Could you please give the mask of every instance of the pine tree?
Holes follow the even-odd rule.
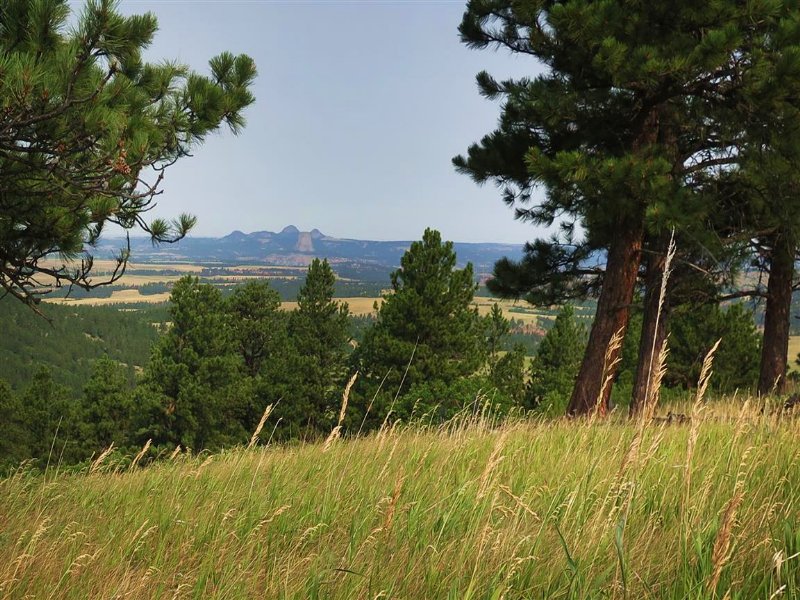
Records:
[[[179,240],[194,225],[194,218],[185,214],[170,222],[163,219],[146,220],[147,212],[153,208],[166,168],[187,155],[209,134],[225,124],[235,133],[245,125],[242,111],[254,101],[250,89],[257,70],[249,56],[223,53],[210,61],[210,76],[200,75],[172,61],[144,62],[142,54],[152,41],[158,24],[152,13],[125,17],[116,10],[115,0],[91,0],[73,21],[68,0],[5,0],[0,7],[0,219],[0,286],[8,293],[32,305],[44,291],[34,286],[41,276],[88,289],[101,283],[91,279],[92,257],[84,250],[95,245],[106,224],[115,224],[126,230],[141,229],[151,235],[154,242]],[[130,248],[124,248],[111,281],[122,275]],[[81,261],[60,265],[41,259],[53,255]]]
[[[503,340],[509,334],[511,326],[510,321],[506,319],[500,306],[496,303],[493,303],[490,313],[483,318],[485,330],[486,342],[486,349],[488,356],[490,371],[500,358],[499,354]]]
[[[489,379],[500,392],[511,400],[515,406],[521,406],[524,402],[526,393],[525,370],[525,362],[526,354],[525,347],[517,344],[513,349],[499,357],[491,366]]]
[[[123,448],[130,443],[132,414],[134,407],[131,387],[128,381],[127,372],[124,366],[108,358],[103,358],[94,362],[92,375],[84,387],[82,402],[82,425],[81,446],[87,456],[103,451],[113,443],[118,448]]]
[[[139,413],[139,440],[151,438],[155,444],[180,445],[197,450],[217,448],[226,444],[246,441],[247,433],[241,424],[247,403],[242,382],[243,362],[238,350],[231,325],[219,290],[208,284],[201,284],[196,277],[186,276],[175,282],[170,298],[171,327],[155,346],[137,397],[143,409]]]
[[[637,3],[576,0],[560,3],[537,1],[471,0],[460,28],[463,41],[475,48],[498,46],[536,59],[547,68],[539,77],[498,82],[484,72],[477,77],[482,95],[504,99],[499,128],[471,147],[467,156],[454,159],[456,167],[481,183],[491,180],[501,184],[505,201],[516,206],[518,217],[540,225],[562,224],[563,237],[529,245],[524,261],[498,263],[494,289],[509,297],[529,295],[538,288],[560,291],[585,288],[583,257],[602,248],[605,266],[598,298],[597,311],[568,412],[586,413],[596,405],[604,376],[607,349],[613,336],[625,333],[644,248],[663,259],[665,231],[704,222],[715,203],[703,191],[721,168],[735,166],[751,121],[768,122],[776,105],[795,99],[798,35],[795,4],[722,2]],[[649,289],[653,290],[664,260],[647,261]],[[647,348],[659,333],[648,326],[640,342]],[[583,240],[572,239],[578,225],[586,232]],[[545,199],[534,198],[536,187],[544,188]],[[655,312],[647,309],[644,322],[650,325]],[[605,409],[610,388],[599,405]]]
[[[253,281],[237,287],[225,303],[225,310],[230,317],[229,321],[235,343],[244,363],[245,370],[249,376],[254,377],[261,373],[267,363],[276,359],[277,354],[285,351],[286,336],[285,327],[285,319],[280,311],[281,301],[279,294],[264,281]]]
[[[511,330],[511,323],[504,315],[502,310],[498,304],[494,303],[488,315],[483,318],[485,332],[489,379],[496,388],[516,405],[521,404],[525,394],[525,360],[526,352],[524,346],[516,345],[511,351],[502,353],[501,349]]]
[[[727,393],[754,389],[758,381],[759,369],[760,337],[755,325],[752,312],[741,303],[737,303],[721,309],[716,303],[703,306],[686,306],[677,311],[672,324],[670,339],[670,350],[664,382],[666,386],[692,389],[696,386],[703,360],[708,351],[717,341],[722,340],[714,357],[714,373],[710,384],[713,389]]]
[[[441,382],[445,385],[476,372],[485,358],[482,323],[472,302],[477,288],[471,263],[462,269],[456,269],[456,258],[452,242],[442,242],[439,231],[426,229],[421,241],[414,242],[401,259],[401,267],[391,275],[392,291],[383,297],[376,323],[367,332],[356,353],[356,358],[372,392],[382,380],[386,394],[403,394],[414,384]]]
[[[21,393],[19,397],[22,408],[22,423],[28,435],[29,445],[27,458],[35,458],[42,468],[48,461],[69,464],[76,462],[82,458],[79,441],[80,433],[79,425],[82,419],[79,405],[71,399],[66,388],[55,383],[48,370],[41,368],[34,376],[30,383]]]
[[[560,414],[565,409],[577,375],[586,342],[586,331],[584,326],[577,321],[573,307],[566,304],[558,313],[553,324],[540,343],[530,369],[530,381],[527,392],[527,407],[540,409],[552,414]]]
[[[285,401],[305,407],[304,422],[311,431],[319,432],[329,429],[330,424],[326,414],[331,414],[339,404],[347,373],[347,360],[350,337],[349,310],[348,305],[334,300],[336,276],[327,260],[314,259],[308,269],[305,281],[299,292],[297,299],[298,306],[289,319],[290,342],[293,349],[292,371],[298,375]]]
[[[281,308],[280,295],[265,281],[251,281],[236,288],[231,296],[224,303],[224,309],[234,342],[235,350],[241,360],[242,372],[239,383],[243,400],[237,417],[246,432],[254,431],[266,407],[273,404],[276,419],[282,419],[282,429],[295,430],[297,417],[286,413],[288,393],[299,379],[292,360],[293,354],[288,334],[288,316]]]

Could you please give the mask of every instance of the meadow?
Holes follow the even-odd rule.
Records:
[[[662,420],[632,422],[619,414],[603,420],[536,420],[512,418],[498,424],[480,414],[464,416],[441,426],[394,426],[360,439],[328,439],[328,443],[269,446],[270,421],[263,430],[264,445],[199,456],[178,453],[144,467],[112,453],[71,474],[58,468],[57,448],[44,475],[25,467],[0,482],[0,596],[4,598],[424,598],[800,598],[800,514],[799,421],[740,399],[728,400],[671,409],[689,414],[689,422]]]

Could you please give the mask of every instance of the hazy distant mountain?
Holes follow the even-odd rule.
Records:
[[[189,237],[177,243],[154,246],[146,239],[132,239],[132,260],[138,262],[188,261],[201,263],[216,262],[225,264],[244,263],[295,266],[306,266],[314,257],[327,258],[341,274],[345,271],[364,277],[374,274],[380,277],[399,266],[401,256],[409,247],[412,241],[377,241],[346,239],[328,236],[316,229],[306,233],[291,224],[278,232],[258,231],[247,234],[237,230],[221,238]],[[460,266],[472,261],[477,275],[489,275],[496,260],[505,256],[519,258],[522,254],[522,245],[494,243],[456,243],[454,244]],[[100,247],[102,252],[113,252],[119,245],[118,240],[109,240]]]

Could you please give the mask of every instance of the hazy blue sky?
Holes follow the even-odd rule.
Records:
[[[287,1],[122,0],[120,7],[125,13],[155,12],[161,26],[148,59],[176,58],[198,70],[206,70],[207,59],[223,50],[252,55],[260,72],[255,86],[256,104],[247,111],[248,126],[239,138],[227,133],[212,137],[191,157],[174,166],[168,174],[156,214],[170,216],[186,210],[200,218],[194,235],[222,235],[232,231],[278,230],[291,223],[305,230],[315,227],[332,236],[370,239],[417,239],[427,225],[439,228],[448,240],[524,242],[536,233],[531,226],[517,222],[492,185],[480,189],[469,178],[455,173],[449,160],[494,127],[500,107],[478,96],[474,77],[482,68],[499,76],[533,74],[538,67],[531,59],[511,56],[508,52],[470,50],[459,42],[457,29],[466,2],[441,0]]]

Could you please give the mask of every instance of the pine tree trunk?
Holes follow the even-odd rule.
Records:
[[[594,321],[591,329],[586,351],[577,377],[568,409],[568,414],[573,415],[587,414],[597,407],[601,414],[607,412],[611,388],[610,384],[603,387],[604,378],[615,376],[617,368],[613,364],[621,351],[621,346],[609,355],[609,367],[606,369],[606,352],[614,335],[618,332],[624,334],[627,327],[638,271],[644,231],[642,217],[627,215],[620,220],[616,229],[618,233],[609,247],[605,274]]]
[[[638,209],[619,216],[614,229],[616,233],[609,246],[605,273],[594,320],[584,356],[567,410],[568,415],[590,414],[596,409],[601,414],[607,414],[613,379],[618,369],[618,361],[622,348],[621,342],[616,349],[611,348],[612,338],[617,334],[621,335],[623,341],[628,324],[641,256],[644,233],[644,216]],[[634,153],[644,146],[657,142],[659,131],[659,107],[652,107],[639,124],[639,132],[632,146]]]
[[[794,245],[787,236],[778,234],[773,243],[768,284],[758,390],[761,395],[784,392],[787,367],[791,304],[792,300],[792,285],[794,273]]]
[[[646,404],[654,374],[654,364],[662,346],[667,332],[669,294],[665,294],[665,301],[659,312],[659,304],[664,270],[669,243],[669,238],[663,234],[656,242],[647,261],[647,271],[645,279],[645,292],[642,328],[630,408],[631,417],[636,415]]]

